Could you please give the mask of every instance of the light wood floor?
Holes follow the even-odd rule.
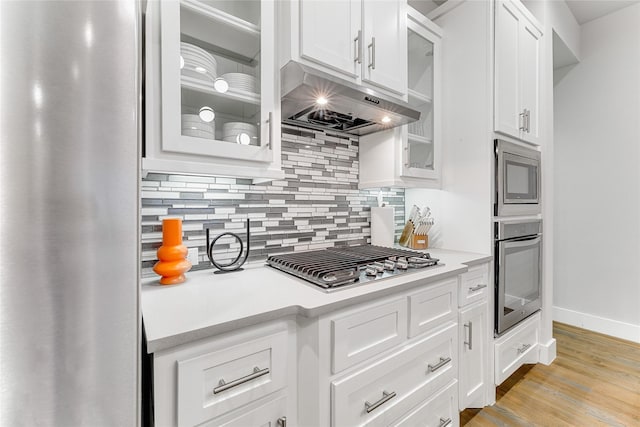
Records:
[[[530,365],[523,367],[498,388],[496,405],[479,410],[466,410],[461,415],[461,424],[469,427],[482,426],[576,426],[584,427],[599,426],[640,426],[640,345],[559,323],[554,323],[554,336],[557,341],[557,358],[550,366]]]

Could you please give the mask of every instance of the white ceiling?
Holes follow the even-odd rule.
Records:
[[[633,4],[640,2],[640,0],[565,0],[569,8],[579,24],[583,24],[587,22],[598,18]]]

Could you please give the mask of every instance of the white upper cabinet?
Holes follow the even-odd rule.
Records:
[[[382,1],[373,2],[363,1],[363,12],[362,47],[360,51],[363,58],[363,70],[362,79],[366,82],[402,94],[406,93],[407,73],[407,35],[406,2],[398,1]]]
[[[284,65],[290,60],[302,62],[358,84],[363,84],[398,96],[406,94],[406,2],[399,0],[376,1],[360,0],[294,0],[285,2],[278,2],[281,20],[280,66]]]
[[[531,143],[539,144],[540,41],[542,34],[534,18],[518,0],[500,0],[496,2],[495,21],[495,97],[494,130]]]
[[[358,35],[361,31],[362,11],[362,0],[335,0],[333,1],[300,1],[300,57],[324,66],[343,74],[348,78],[358,78],[362,60],[357,58],[359,43]],[[353,39],[353,43],[348,41]]]
[[[360,169],[359,184],[360,188],[372,188],[384,186],[438,188],[440,184],[441,145],[440,116],[441,103],[440,96],[440,63],[442,30],[414,9],[409,7],[408,13],[406,39],[407,53],[407,98],[412,107],[420,112],[420,120],[401,127],[361,137],[360,142]]]
[[[279,86],[277,67],[273,53],[275,49],[275,7],[273,2],[254,0],[235,2],[216,0],[169,0],[160,2],[148,2],[146,18],[146,143],[142,166],[145,171],[171,172],[244,177],[265,180],[284,177],[280,165],[280,131]]]

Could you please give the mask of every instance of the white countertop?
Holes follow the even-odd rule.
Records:
[[[470,266],[490,261],[491,255],[435,249],[428,249],[429,254],[441,261],[444,265],[413,272],[328,293],[305,281],[260,263],[248,266],[242,271],[224,274],[214,274],[212,269],[186,273],[188,279],[180,285],[163,286],[158,284],[158,278],[143,279],[141,290],[141,305],[147,341],[147,352],[152,353],[182,344],[248,326],[290,315],[313,317],[351,305],[374,299],[406,289],[462,273]]]

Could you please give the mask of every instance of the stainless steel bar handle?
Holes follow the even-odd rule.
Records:
[[[476,286],[468,289],[468,293],[470,293],[475,292],[479,290],[487,287],[487,285],[485,284],[479,284]]]
[[[369,67],[374,70],[375,70],[375,65],[376,59],[375,54],[376,56],[375,47],[375,37],[372,37],[372,42],[368,46],[371,50],[371,61],[368,66]]]
[[[278,418],[277,423],[278,427],[286,427],[287,425],[287,420],[286,416],[285,416]]]
[[[529,133],[530,133],[530,110],[526,109],[525,110],[525,114],[526,132]]]
[[[466,328],[468,328],[469,331],[468,338],[469,336],[468,341],[464,341],[464,344],[468,346],[469,350],[472,350],[473,334],[473,325],[471,321],[467,322],[469,323],[464,324],[465,329]]]
[[[354,62],[361,64],[362,62],[362,30],[358,30],[358,34],[356,38],[354,40],[355,45],[354,45],[356,53],[355,56]]]
[[[440,361],[436,364],[434,365],[428,364],[428,370],[429,372],[433,372],[439,369],[451,361],[451,358],[449,357],[446,358],[440,357]]]
[[[367,402],[369,401],[365,401],[365,409],[367,413],[369,413],[373,411],[388,401],[397,396],[395,392],[390,392],[383,391],[383,397],[379,400],[373,403],[374,404]]]
[[[526,130],[525,123],[525,110],[523,110],[523,112],[519,114],[519,130],[525,131]]]
[[[522,346],[517,349],[517,353],[520,354],[521,354],[525,352],[530,348],[532,344],[523,344]]]
[[[440,418],[440,425],[439,423],[438,427],[445,427],[451,424],[452,423],[452,419],[450,418],[443,419],[445,418]]]
[[[267,146],[272,149],[273,135],[273,112],[269,112],[268,117],[268,127],[269,125],[268,134],[268,142]]]
[[[268,374],[271,370],[268,368],[260,369],[256,366],[251,374],[237,379],[228,383],[225,382],[224,379],[220,379],[219,386],[213,389],[213,393],[217,394],[237,386],[252,380]]]

